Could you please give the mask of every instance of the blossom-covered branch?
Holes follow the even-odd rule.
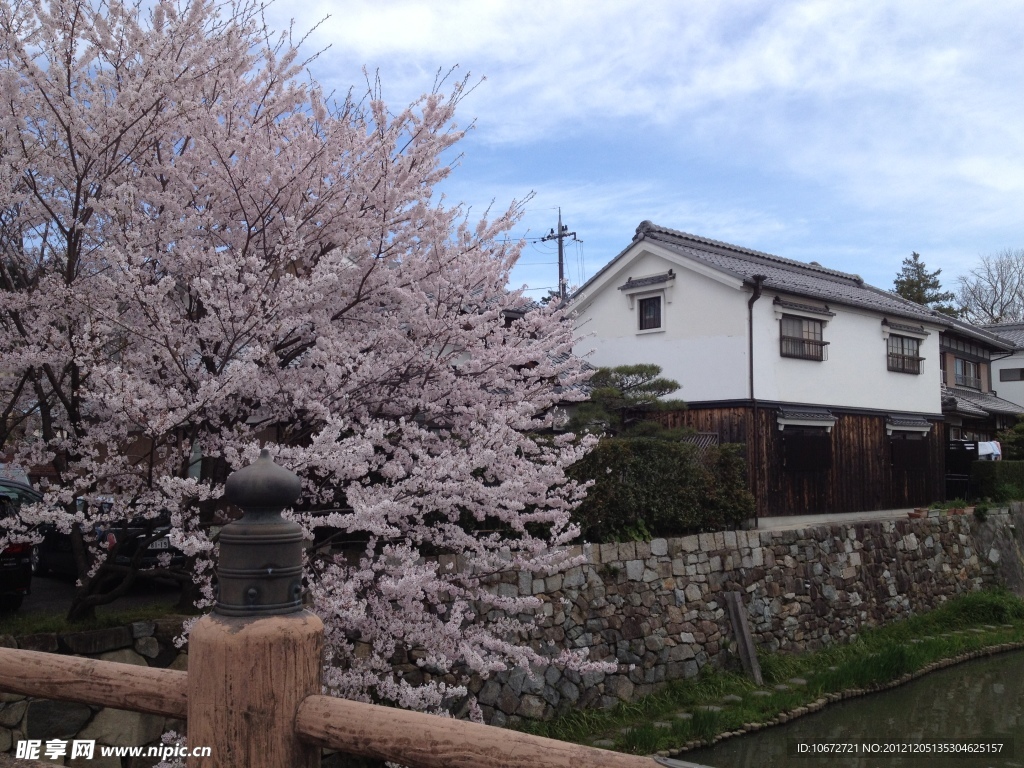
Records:
[[[311,593],[333,640],[329,686],[338,692],[421,707],[440,708],[465,677],[540,658],[521,642],[524,616],[536,602],[499,591],[494,573],[555,570],[574,534],[568,514],[582,492],[564,472],[589,446],[551,432],[553,407],[572,398],[586,374],[571,353],[572,327],[555,307],[536,307],[506,284],[520,249],[503,237],[520,217],[520,205],[472,225],[465,210],[440,203],[433,190],[453,169],[446,159],[462,135],[454,120],[466,81],[445,82],[407,108],[392,114],[377,92],[333,103],[302,74],[300,58],[285,36],[267,38],[256,3],[157,2],[146,12],[137,4],[29,0],[0,6],[0,249],[0,405],[3,447],[21,464],[53,467],[43,505],[25,510],[22,530],[47,522],[77,537],[82,582],[77,604],[83,613],[97,603],[103,552],[92,535],[98,522],[168,517],[174,541],[206,579],[215,547],[208,534],[228,471],[254,460],[262,443],[275,443],[277,459],[303,477],[305,507],[337,510],[318,519],[361,542],[358,553],[311,564]],[[435,670],[411,683],[389,661],[398,648],[415,654],[420,668]],[[459,555],[461,568],[441,569],[441,555]]]

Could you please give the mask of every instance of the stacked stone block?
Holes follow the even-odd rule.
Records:
[[[544,719],[573,708],[604,708],[654,692],[663,682],[693,677],[707,664],[722,666],[731,661],[734,638],[722,596],[727,591],[741,591],[753,637],[760,650],[799,652],[853,639],[864,629],[935,608],[951,597],[1002,581],[1020,571],[1024,546],[1024,513],[992,512],[984,524],[965,516],[836,525],[784,531],[727,531],[651,541],[584,545],[569,552],[579,563],[558,574],[507,573],[493,586],[499,594],[537,597],[542,602],[530,643],[542,655],[555,656],[567,649],[585,652],[591,661],[608,662],[612,670],[581,673],[552,666],[534,669],[516,669],[488,679],[476,678],[470,684],[487,721],[500,726],[519,719]],[[0,752],[9,751],[14,740],[25,738],[95,738],[99,743],[132,746],[155,742],[165,727],[183,730],[184,725],[145,715],[0,694]],[[181,620],[166,620],[92,632],[38,635],[20,638],[0,637],[0,645],[184,669],[188,656],[170,641],[180,632]],[[436,676],[454,684],[454,676],[424,666],[424,655],[414,649],[395,661],[396,672],[415,684]],[[466,567],[462,557],[450,557],[453,567]],[[371,651],[357,643],[356,653]]]
[[[477,678],[471,686],[489,722],[500,725],[519,719],[547,718],[571,708],[606,707],[651,693],[663,682],[695,676],[706,664],[728,664],[735,641],[722,596],[725,591],[742,592],[754,641],[760,650],[799,652],[853,639],[864,629],[935,608],[951,597],[999,581],[1000,564],[1008,557],[997,542],[1013,542],[1013,516],[997,511],[983,525],[969,515],[827,526],[783,531],[726,531],[650,541],[586,545],[573,550],[584,562],[563,573],[542,578],[531,574],[507,574],[498,589],[542,600],[539,623],[530,641],[538,652],[552,655],[567,648],[587,651],[591,661],[614,662],[615,672],[584,675],[551,667],[510,673],[486,681]],[[980,544],[977,534],[982,526],[993,546]]]

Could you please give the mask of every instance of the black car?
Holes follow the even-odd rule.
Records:
[[[161,566],[161,554],[170,554],[168,565],[172,568],[182,567],[186,559],[182,552],[170,545],[168,534],[170,530],[169,518],[165,515],[154,519],[134,519],[126,523],[105,523],[94,528],[96,539],[111,555],[113,564],[128,566],[136,559],[135,555],[141,542],[148,541],[146,548],[136,564],[141,571]],[[34,555],[34,571],[36,575],[43,576],[51,574],[64,577],[77,577],[78,573],[74,557],[71,536],[58,530],[52,526],[43,526],[43,538],[36,548]],[[102,512],[109,512],[102,505],[110,503],[101,499],[94,502],[100,506]],[[80,500],[78,504],[83,505],[88,502]]]
[[[31,588],[33,545],[29,543],[9,544],[0,554],[0,610],[8,611],[18,609]],[[34,503],[41,500],[41,495],[29,486],[13,480],[0,479],[0,520],[15,516],[20,506],[25,503]]]

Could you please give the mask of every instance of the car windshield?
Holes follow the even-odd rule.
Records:
[[[6,500],[7,505],[18,506],[27,503],[33,503],[39,501],[41,498],[40,494],[32,489],[19,484],[0,482],[0,498]]]

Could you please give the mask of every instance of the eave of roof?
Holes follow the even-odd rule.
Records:
[[[808,406],[785,406],[779,408],[779,416],[783,418],[827,421],[834,422],[836,419],[829,408]]]
[[[670,269],[665,273],[658,274],[635,279],[630,277],[625,284],[618,287],[618,290],[630,290],[643,287],[665,283],[674,280],[675,277],[674,270]]]
[[[931,423],[922,416],[910,414],[889,414],[887,417],[887,423],[897,426],[921,426],[928,425]]]
[[[845,280],[858,285],[864,285],[863,279],[859,275],[826,268],[819,264],[802,262],[751,249],[656,225],[649,221],[644,221],[637,228],[634,238],[634,242],[650,237],[658,240],[660,235],[702,246],[708,251],[716,251],[754,263],[761,263],[765,262],[785,268],[791,268],[826,277]]]
[[[1024,408],[1009,401],[991,394],[959,387],[947,387],[942,389],[943,407],[944,412],[952,410],[965,415],[978,416],[997,415],[1015,415],[1024,414]],[[951,400],[950,407],[945,404]]]
[[[1024,323],[994,323],[980,326],[980,329],[993,333],[1006,340],[1014,346],[1015,350],[1020,350],[1024,349]]]
[[[975,340],[984,342],[1004,352],[1012,352],[1016,346],[1012,340],[1006,337],[988,330],[982,327],[976,326],[961,320],[947,317],[949,332],[967,336]]]

